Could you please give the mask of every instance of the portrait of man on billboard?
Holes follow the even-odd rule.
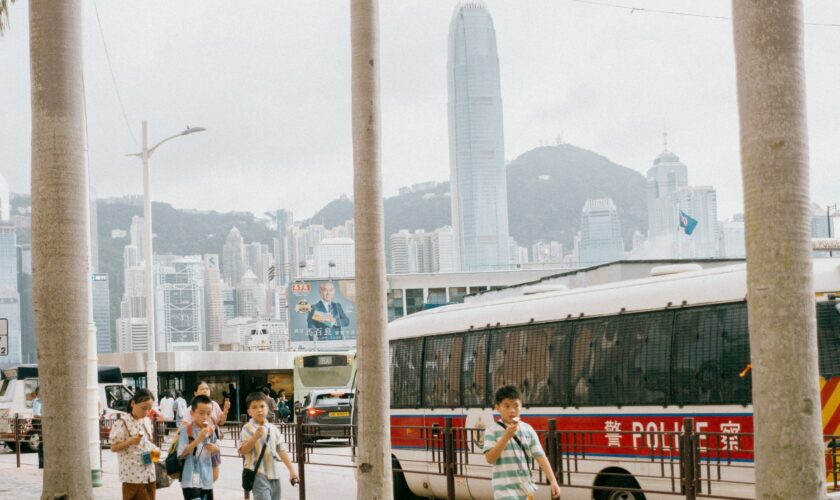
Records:
[[[307,317],[307,333],[310,340],[344,340],[341,328],[349,326],[350,321],[341,304],[333,300],[335,296],[335,289],[334,285],[330,280],[321,284],[319,288],[320,300],[312,305]]]

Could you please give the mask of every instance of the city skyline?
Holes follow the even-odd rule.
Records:
[[[155,199],[185,208],[262,212],[286,205],[305,218],[321,207],[321,201],[350,193],[349,60],[348,5],[256,4],[238,9],[237,18],[220,37],[214,11],[194,2],[150,3],[139,6],[102,3],[98,8],[117,83],[133,134],[138,137],[140,121],[148,118],[153,140],[181,130],[185,124],[208,126],[208,132],[191,139],[193,145],[164,150],[152,163]],[[496,0],[489,1],[498,32],[506,34],[499,42],[506,127],[505,148],[508,161],[542,142],[554,143],[557,137],[644,173],[664,128],[684,161],[693,166],[696,185],[718,185],[719,213],[729,215],[742,211],[731,23],[727,21],[621,10],[571,2],[535,1],[527,9]],[[383,179],[386,196],[397,192],[400,186],[449,177],[446,122],[446,33],[455,1],[413,1],[382,5]],[[140,192],[140,170],[136,161],[123,155],[137,151],[117,101],[94,9],[85,9],[85,57],[90,127],[90,163],[93,183],[100,198]],[[834,145],[840,129],[832,111],[840,106],[840,96],[833,92],[837,69],[834,28],[807,25],[805,32],[813,200],[825,204],[840,188],[840,179],[833,177]],[[7,117],[0,125],[0,163],[6,165],[12,192],[29,191],[29,126],[28,4],[19,2],[13,7],[0,61],[9,76],[0,83],[0,100]],[[728,17],[731,5],[729,1],[648,0],[645,7]],[[812,2],[805,6],[806,22],[840,21],[840,5]],[[310,188],[313,166],[319,170],[317,197]],[[252,190],[249,178],[277,189]],[[300,89],[314,87],[313,96],[301,98]],[[157,48],[163,57],[149,58],[148,47]],[[318,24],[295,22],[311,16]],[[161,50],[176,43],[179,50]],[[189,35],[181,28],[189,21]]]

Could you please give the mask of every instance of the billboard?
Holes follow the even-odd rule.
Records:
[[[288,285],[289,295],[289,325],[291,342],[356,341],[355,292],[355,280],[306,280],[293,282]]]

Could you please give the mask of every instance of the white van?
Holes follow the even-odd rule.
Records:
[[[40,441],[40,428],[32,425],[34,392],[39,386],[37,365],[21,365],[3,370],[0,382],[0,443],[14,449],[14,420],[15,415],[24,420],[19,432],[23,451],[35,451]],[[117,414],[125,414],[129,407],[129,401],[133,395],[132,391],[123,385],[120,368],[112,366],[98,366],[99,403],[100,415],[105,417],[116,418]]]

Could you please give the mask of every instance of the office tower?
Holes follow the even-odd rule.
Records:
[[[99,259],[98,236],[98,217],[96,195],[95,189],[90,185],[89,190],[90,230],[90,242],[91,264],[91,273],[94,274],[99,272]]]
[[[236,299],[235,288],[227,285],[228,284],[223,284],[221,289],[224,318],[225,322],[229,321],[236,317]]]
[[[733,219],[721,222],[720,226],[721,232],[720,236],[721,242],[720,256],[726,258],[745,258],[745,230],[743,218],[739,213]]]
[[[267,245],[256,242],[252,242],[244,246],[245,265],[245,269],[250,269],[255,275],[260,283],[268,283],[268,278],[269,269],[273,262],[273,256],[269,254]]]
[[[254,274],[251,270],[247,270],[242,278],[235,288],[236,312],[236,317],[257,318],[262,318],[267,316],[267,295],[265,285],[260,283]]]
[[[281,285],[288,283],[289,279],[290,265],[289,256],[288,239],[287,235],[290,228],[294,223],[292,211],[281,209],[276,211],[277,235],[274,250],[274,258],[277,269],[275,272],[275,280]]]
[[[133,216],[131,220],[129,231],[130,239],[130,245],[136,247],[138,255],[142,257],[144,254],[143,240],[144,242],[144,218],[137,216]]]
[[[683,211],[698,222],[691,235],[686,235],[684,231],[677,232],[678,252],[678,258],[714,258],[719,256],[719,234],[716,192],[712,186],[690,186],[677,190],[676,195],[678,210]]]
[[[37,363],[34,321],[33,292],[32,285],[32,259],[31,244],[17,245],[18,285],[18,289],[20,300],[21,336],[21,361],[24,363]]]
[[[96,273],[92,275],[92,301],[93,317],[96,328],[96,337],[97,353],[110,353],[114,351],[111,327],[110,302],[109,279],[108,274],[102,274]]]
[[[317,276],[323,278],[349,278],[355,276],[355,245],[353,240],[349,238],[326,238],[320,242],[315,251],[315,260],[317,268]],[[330,266],[331,262],[335,266]]]
[[[411,272],[411,268],[409,262],[409,247],[411,239],[411,233],[407,230],[401,230],[397,233],[390,235],[391,255],[391,273],[398,274],[402,274]]]
[[[540,241],[532,245],[530,254],[532,262],[539,263],[560,263],[563,258],[563,248],[562,244],[556,241],[545,242]]]
[[[499,67],[494,26],[489,11],[482,0],[461,0],[454,11],[450,25],[448,45],[448,109],[452,221],[458,246],[460,269],[464,271],[502,269],[509,265],[509,244],[507,190]]]
[[[148,341],[148,331],[146,318],[121,317],[116,321],[117,337],[117,348],[118,352],[143,352],[147,351]]]
[[[244,256],[244,241],[238,229],[234,226],[230,231],[223,246],[222,265],[222,274],[223,278],[227,284],[233,286],[237,285],[240,280],[245,273],[246,267]]]
[[[197,255],[173,260],[170,265],[161,264],[157,274],[158,282],[156,289],[156,309],[155,313],[157,330],[165,343],[166,351],[193,351],[204,350],[206,343],[206,334],[204,320],[204,285],[203,280],[204,272],[202,260]]]
[[[225,316],[222,287],[223,289],[224,284],[221,278],[219,266],[219,256],[216,254],[205,254],[203,257],[205,304],[205,311],[207,339],[207,346],[209,350],[221,342],[222,330],[224,326]]]
[[[445,226],[435,230],[432,236],[433,258],[433,266],[434,272],[456,272],[459,268],[457,244],[452,226]]]
[[[22,351],[21,340],[21,316],[20,297],[18,291],[18,262],[15,226],[5,221],[0,223],[0,318],[8,319],[8,355],[0,359],[3,364],[11,364],[20,363]]]
[[[676,234],[679,227],[677,202],[676,195],[677,191],[688,186],[687,173],[687,168],[674,153],[668,151],[667,147],[654,161],[654,165],[647,171],[648,242],[648,253],[650,257],[665,258],[677,257]]]
[[[10,191],[8,183],[5,177],[0,174],[0,222],[8,222],[11,216],[10,211]]]
[[[587,200],[583,208],[581,226],[579,250],[579,266],[584,267],[596,266],[603,263],[621,260],[623,256],[623,244],[620,223],[616,207],[611,199],[607,198]]]

